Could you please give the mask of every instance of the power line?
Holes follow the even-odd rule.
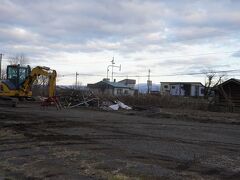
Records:
[[[96,77],[104,77],[107,75],[97,74],[89,74],[77,73],[79,77],[80,76],[88,76],[91,77],[89,76]],[[65,77],[76,76],[76,73],[72,74],[62,75],[58,75],[58,77]]]
[[[172,76],[187,75],[198,75],[205,74],[203,75],[210,73],[222,73],[235,72],[239,72],[240,70],[240,69],[232,69],[234,70],[229,70],[215,71],[211,71],[199,72],[185,73],[168,74],[158,75],[154,75],[156,76],[152,75],[152,76],[156,77],[161,76]]]
[[[184,73],[168,74],[163,74],[151,75],[151,77],[155,77],[172,76],[178,76],[183,75],[181,76],[194,75],[204,75],[210,73],[227,73],[231,72],[232,73],[239,72],[240,70],[240,69],[233,69],[229,70],[213,71],[197,72]],[[79,76],[100,77],[105,77],[105,75],[101,74],[82,73],[78,73]],[[143,77],[147,77],[148,79],[149,75],[147,74],[145,75],[115,75],[115,77],[127,77],[125,76],[132,77],[138,77],[136,78]],[[74,76],[77,74],[69,74],[68,75]],[[60,75],[60,77],[65,77],[65,75]]]

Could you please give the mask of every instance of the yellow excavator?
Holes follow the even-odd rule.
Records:
[[[31,88],[34,82],[37,78],[37,77],[41,75],[45,76],[49,78],[49,85],[48,89],[49,97],[51,97],[55,96],[56,84],[56,80],[57,74],[55,70],[53,70],[49,69],[51,68],[38,66],[32,69],[31,69],[29,65],[28,66],[14,65],[9,65],[8,64],[6,73],[7,77],[5,80],[1,80],[0,83],[0,99],[3,100],[11,100],[16,99],[27,98],[32,97],[32,92]],[[15,105],[15,101],[14,100],[13,106]]]

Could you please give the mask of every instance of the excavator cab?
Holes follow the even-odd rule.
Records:
[[[7,68],[7,77],[8,85],[10,89],[18,89],[22,86],[23,82],[24,82],[31,72],[31,69],[29,65],[25,67],[24,66],[16,65],[8,65]]]

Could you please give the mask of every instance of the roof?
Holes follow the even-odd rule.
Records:
[[[135,85],[136,84],[136,80],[132,79],[124,79],[120,81],[117,83],[128,84],[134,84]]]
[[[130,88],[124,84],[117,82],[103,81],[101,81],[113,87],[118,88]]]
[[[232,82],[233,83],[239,84],[240,86],[240,79],[238,79],[232,78],[228,80],[218,85],[218,86],[222,86]]]
[[[159,82],[162,83],[175,84],[201,84],[202,86],[204,85],[200,82]]]
[[[99,85],[100,87],[102,84],[106,84],[115,88],[125,88],[129,89],[129,87],[124,84],[116,82],[105,81],[101,81],[99,82],[98,82],[94,84],[88,84],[88,87],[95,87]]]

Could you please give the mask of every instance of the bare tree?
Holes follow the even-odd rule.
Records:
[[[49,81],[49,77],[47,76],[40,75],[40,77],[39,75],[33,85],[33,87],[34,95],[43,96],[47,96],[48,94]],[[60,78],[57,76],[58,78],[57,77],[56,81],[59,81]]]
[[[8,58],[8,61],[10,65],[17,64],[15,65],[19,64],[22,65],[26,65],[30,62],[29,61],[24,54],[19,54],[15,56],[13,56]],[[0,77],[1,75],[0,79],[5,79],[7,78],[6,69],[2,69],[1,73]]]
[[[224,79],[223,78],[227,75],[225,74],[217,74],[216,72],[212,71],[208,72],[206,72],[206,76],[205,89],[205,94],[204,92],[205,98],[207,98],[208,99],[211,94],[213,89],[218,86],[218,85],[224,81]]]
[[[28,58],[25,58],[27,57],[23,54],[19,54],[13,57],[9,57],[9,62],[10,64],[14,64],[27,65],[29,62]]]
[[[47,96],[48,92],[48,85],[49,81],[48,77],[41,75],[37,77],[36,81],[34,81],[32,88],[34,95],[41,96]]]
[[[6,69],[2,69],[1,74],[2,72],[0,79],[6,79]]]

